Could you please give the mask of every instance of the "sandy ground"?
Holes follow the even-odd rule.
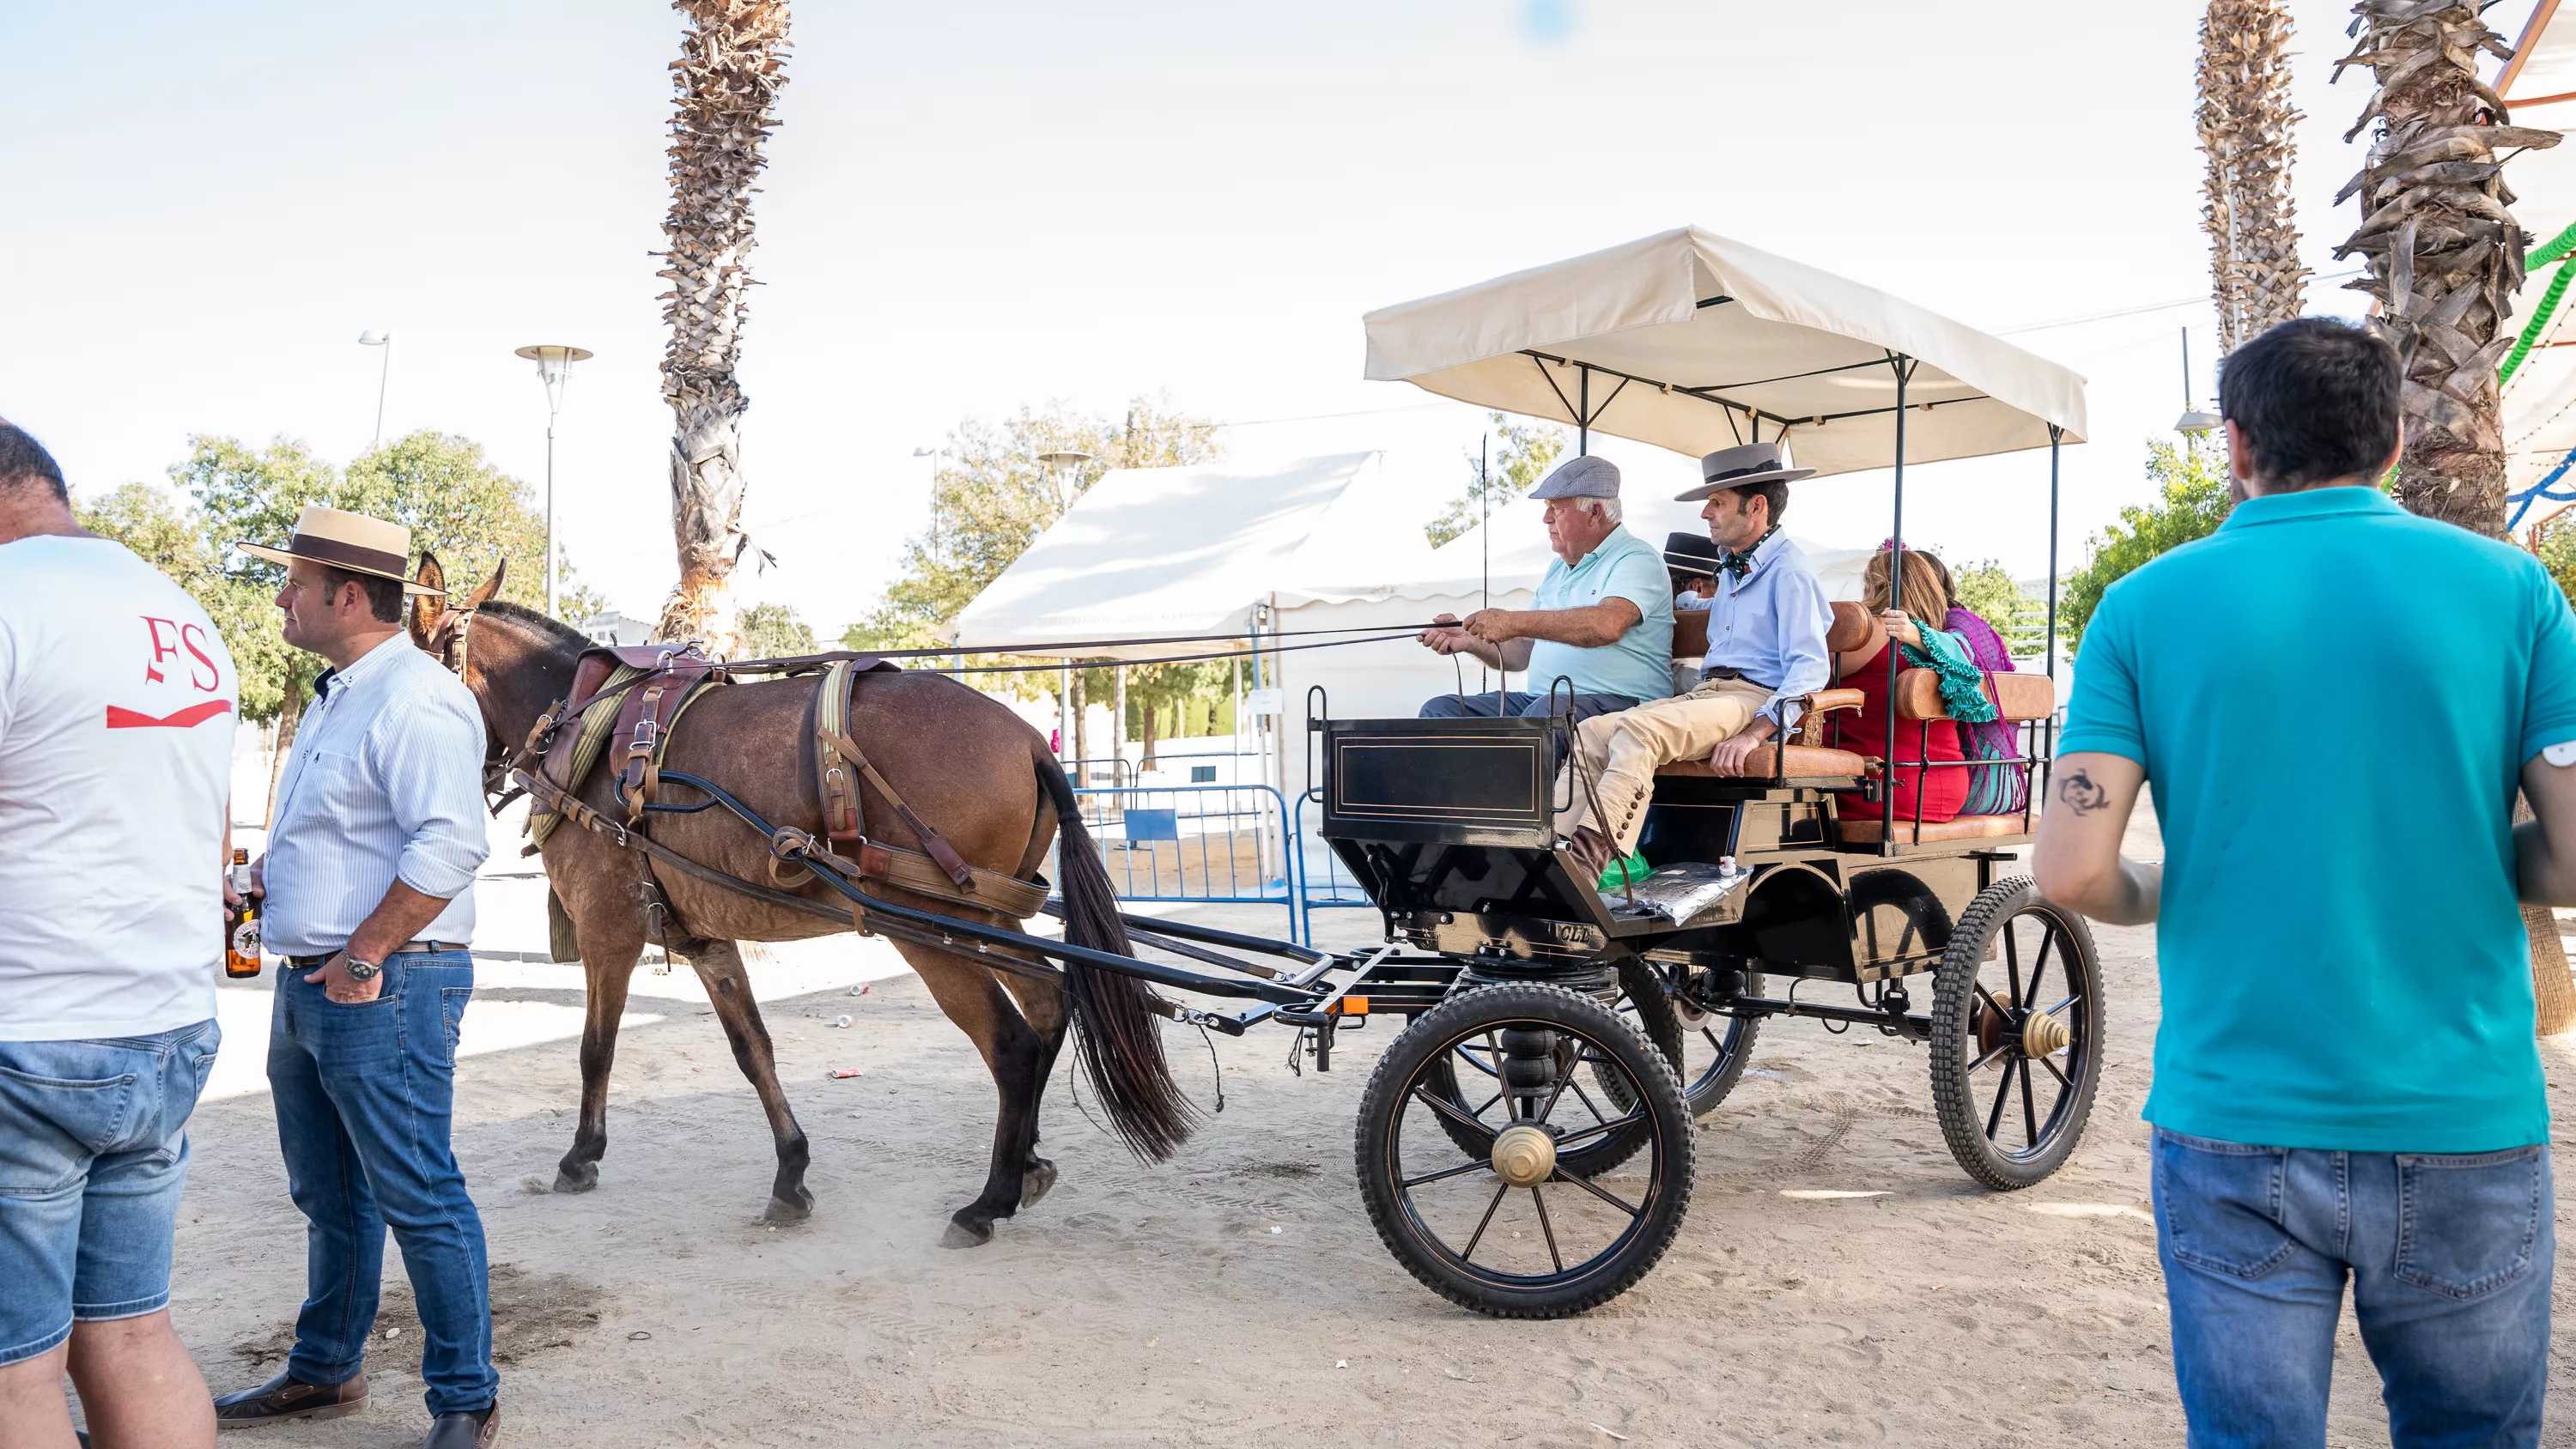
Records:
[[[979,1189],[991,1126],[990,1082],[973,1052],[880,943],[817,942],[754,965],[796,1110],[813,1143],[814,1217],[787,1229],[759,1222],[772,1164],[767,1131],[687,971],[643,973],[620,1051],[601,1186],[584,1197],[547,1192],[577,1101],[578,969],[498,958],[543,950],[535,881],[485,883],[487,971],[466,1023],[456,1142],[489,1231],[507,1444],[1140,1444],[2179,1444],[2138,1111],[2158,1007],[2147,931],[2102,930],[2112,1028],[2102,1097],[2079,1155],[2050,1182],[2017,1195],[1972,1186],[1941,1146],[1919,1047],[1775,1022],[1737,1093],[1703,1124],[1691,1216],[1670,1254],[1635,1291],[1584,1318],[1548,1323],[1488,1321],[1425,1292],[1386,1255],[1359,1206],[1350,1165],[1355,1102],[1385,1037],[1348,1035],[1330,1074],[1291,1073],[1284,1030],[1216,1044],[1225,1108],[1170,1165],[1139,1167],[1054,1090],[1044,1144],[1064,1172],[1056,1192],[975,1250],[939,1247],[945,1216]],[[201,1109],[177,1255],[174,1319],[218,1389],[251,1384],[276,1369],[303,1286],[302,1223],[287,1200],[258,1059],[266,983],[226,991],[224,1091]],[[409,1445],[421,1433],[416,1325],[391,1251],[370,1408],[347,1420],[263,1431],[277,1445]],[[2385,1444],[2373,1377],[2347,1325],[2333,1431],[2336,1443]],[[1211,1102],[1211,1063],[1194,1032],[1169,1041],[1190,1092]],[[1364,940],[1375,917],[1340,911],[1316,917],[1326,943]],[[1197,918],[1276,933],[1278,910],[1200,909]]]

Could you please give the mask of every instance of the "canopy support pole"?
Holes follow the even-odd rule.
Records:
[[[1907,384],[1912,370],[1912,360],[1900,354],[1890,353],[1889,361],[1895,373],[1896,397],[1894,416],[1893,508],[1888,579],[1888,607],[1902,610],[1905,551],[1902,533]],[[1887,741],[1887,788],[1882,798],[1881,855],[1896,853],[1894,798],[1899,769],[1896,763],[1898,726],[1894,709],[1902,654],[1898,642],[1891,634],[1885,647],[1887,662],[1886,716]],[[1924,769],[1917,765],[1918,820]]]
[[[2060,524],[2060,447],[2064,429],[2053,423],[2049,425],[2050,447],[2050,486],[2046,643],[2046,673],[2054,681],[2057,661],[2055,650],[2059,576],[2058,556]]]
[[[1578,456],[1587,456],[1589,424],[1591,420],[1589,397],[1589,381],[1592,369],[1583,365],[1579,370],[1578,441]]]

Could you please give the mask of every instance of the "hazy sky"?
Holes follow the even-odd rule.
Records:
[[[1389,446],[1454,455],[1482,420],[1403,385],[1361,382],[1361,312],[1691,222],[1880,286],[1972,324],[1997,329],[2173,302],[2208,290],[2191,111],[2198,3],[2011,5],[1925,0],[1802,5],[1601,0],[906,6],[803,0],[765,192],[746,355],[748,524],[782,564],[744,592],[792,601],[828,636],[867,607],[924,510],[925,458],[960,420],[1058,400],[1109,413],[1140,391],[1225,421],[1237,457]],[[544,395],[516,345],[568,341],[598,353],[573,376],[558,441],[558,524],[579,569],[629,612],[652,613],[671,578],[656,263],[677,15],[654,3],[0,4],[3,273],[9,280],[0,411],[48,441],[83,490],[160,477],[193,432],[301,438],[335,461],[364,450],[374,426],[380,353],[353,343],[362,327],[393,333],[387,434],[428,426],[470,435],[531,483],[543,477]],[[2067,453],[2067,547],[2141,495],[2142,440],[2181,409],[2177,329],[2191,323],[2202,392],[2208,391],[2209,316],[2193,305],[2014,335],[2091,377],[2092,444]],[[1922,469],[1909,491],[1909,537],[2036,573],[2045,554],[2044,466],[2034,456]],[[2338,136],[2367,98],[2367,75],[2326,86],[2348,12],[2301,3],[2302,215],[2316,268],[2357,217],[2328,203],[2358,161]],[[1885,486],[1858,477],[1817,483],[1795,503],[1791,527],[1837,543],[1883,535]],[[2530,0],[2509,0],[2488,18],[2514,36]],[[2319,310],[2356,310],[2332,280],[2311,292]]]

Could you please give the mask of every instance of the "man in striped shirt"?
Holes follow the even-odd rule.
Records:
[[[414,646],[400,624],[409,558],[408,529],[336,510],[308,507],[286,548],[241,547],[289,568],[278,598],[286,642],[329,659],[279,782],[270,846],[262,862],[266,945],[286,959],[279,978],[267,1066],[293,1199],[308,1219],[309,1288],[285,1370],[270,1382],[216,1401],[226,1426],[350,1413],[365,1402],[364,1352],[376,1313],[384,1236],[389,1226],[403,1253],[423,1325],[422,1372],[433,1425],[423,1449],[479,1449],[494,1442],[496,1399],[484,1234],[450,1145],[455,1043],[472,985],[473,879],[487,853],[480,771],[487,743],[477,702],[456,676]]]

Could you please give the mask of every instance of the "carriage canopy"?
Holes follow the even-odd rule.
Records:
[[[1905,463],[1921,463],[2047,446],[2052,425],[2077,442],[2086,430],[2084,378],[2068,369],[1893,296],[1692,226],[1370,313],[1365,318],[1368,378],[1404,381],[1471,404],[1560,421],[1692,454],[1785,435],[1796,464],[1827,474],[1889,467],[1894,460],[1898,361],[1907,359]]]

